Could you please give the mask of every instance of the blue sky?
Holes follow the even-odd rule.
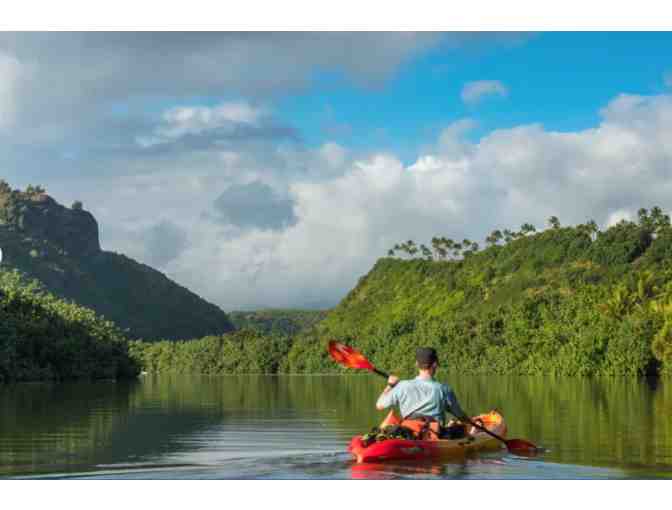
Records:
[[[400,67],[395,76],[381,88],[364,89],[341,77],[329,76],[329,86],[323,88],[323,80],[309,90],[282,100],[278,108],[280,114],[297,126],[308,144],[319,144],[327,137],[349,146],[369,150],[385,147],[402,153],[405,162],[410,163],[416,158],[420,147],[435,137],[443,127],[461,118],[470,117],[480,126],[470,134],[474,139],[493,129],[540,122],[549,130],[570,131],[594,127],[599,121],[599,110],[619,93],[654,94],[664,91],[663,74],[672,68],[672,33],[557,32],[532,34],[524,40],[514,43],[483,43],[475,47],[437,48]],[[465,83],[480,80],[499,80],[509,88],[508,98],[490,97],[471,107],[461,100],[460,93]],[[342,133],[326,136],[323,126],[331,122],[341,125]]]

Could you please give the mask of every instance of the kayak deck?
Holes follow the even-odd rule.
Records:
[[[362,436],[357,436],[352,439],[347,450],[352,454],[357,463],[372,462],[381,462],[393,460],[432,460],[459,457],[475,451],[496,449],[501,448],[501,442],[484,432],[474,427],[468,427],[467,434],[464,438],[456,439],[423,440],[389,439],[365,446],[362,440]],[[493,410],[486,414],[479,415],[472,418],[473,421],[482,422],[484,427],[498,435],[505,438],[507,429],[502,415],[498,412]],[[399,424],[401,420],[391,411],[379,427],[383,428],[388,425]]]

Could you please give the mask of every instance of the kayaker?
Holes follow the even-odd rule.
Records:
[[[441,435],[446,411],[459,419],[463,419],[467,416],[461,407],[453,390],[449,385],[438,382],[434,378],[439,362],[436,350],[428,347],[421,347],[416,350],[416,363],[419,373],[415,379],[409,380],[401,380],[396,376],[390,375],[387,385],[378,399],[376,405],[377,410],[383,410],[392,406],[398,406],[403,420],[401,425],[411,429],[419,436],[436,439]]]

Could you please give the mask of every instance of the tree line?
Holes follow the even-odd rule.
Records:
[[[427,260],[453,260],[470,256],[479,251],[480,247],[478,242],[470,240],[466,238],[461,241],[457,241],[446,237],[432,237],[430,245],[417,244],[412,240],[395,244],[386,254],[391,257],[420,258]],[[518,231],[507,229],[494,229],[485,239],[485,247],[489,247],[509,243],[520,238],[536,233],[536,227],[532,224],[527,222],[522,224]],[[640,208],[637,213],[639,225],[653,232],[670,225],[670,215],[664,214],[660,206],[653,206],[650,211],[645,208]],[[577,231],[584,233],[595,239],[600,230],[596,222],[592,219],[576,226]],[[550,216],[547,221],[548,228],[557,229],[561,228],[561,223],[557,216]]]

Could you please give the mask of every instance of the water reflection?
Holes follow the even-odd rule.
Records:
[[[464,407],[473,414],[495,408],[502,410],[509,427],[509,436],[528,439],[549,449],[543,458],[528,462],[503,452],[440,465],[389,466],[353,465],[343,451],[351,436],[369,429],[383,418],[374,406],[381,382],[368,376],[284,376],[193,377],[178,375],[146,378],[130,383],[83,383],[56,385],[37,384],[0,387],[0,476],[163,467],[162,477],[178,476],[180,467],[199,466],[199,477],[297,477],[394,478],[417,477],[443,478],[668,476],[672,467],[672,424],[666,414],[672,405],[669,380],[629,379],[579,379],[543,377],[445,377],[456,390]],[[606,472],[579,466],[608,467]]]

